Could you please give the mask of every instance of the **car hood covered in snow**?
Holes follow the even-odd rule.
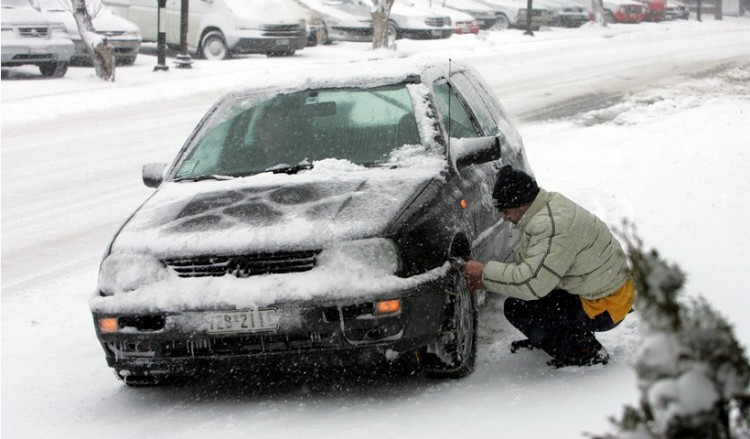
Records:
[[[339,160],[326,160],[316,163],[316,169],[296,175],[266,174],[226,181],[165,182],[125,224],[112,243],[111,252],[146,252],[162,258],[217,254],[235,254],[280,250],[319,249],[333,242],[382,235],[388,227],[432,179],[439,178],[445,162],[437,158],[425,158],[420,165],[396,169],[369,169]]]

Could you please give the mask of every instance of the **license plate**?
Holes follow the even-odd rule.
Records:
[[[279,46],[289,46],[291,42],[290,41],[289,39],[278,39],[280,40],[276,40],[276,45]]]
[[[240,333],[270,331],[275,330],[279,328],[279,322],[277,309],[268,308],[266,309],[259,309],[210,313],[205,314],[206,326],[207,333]]]
[[[439,30],[432,30],[432,35],[436,37],[438,37],[442,36],[443,32]]]

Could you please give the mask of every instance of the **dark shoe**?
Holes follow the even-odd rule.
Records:
[[[552,367],[559,368],[571,366],[591,366],[599,364],[606,365],[609,360],[609,354],[603,347],[591,354],[583,353],[581,354],[583,355],[557,359],[557,358],[548,361],[547,365]]]
[[[519,340],[511,342],[511,347],[510,349],[511,353],[516,353],[519,349],[524,349],[532,350],[539,347],[533,343],[528,339],[522,339],[524,340]]]

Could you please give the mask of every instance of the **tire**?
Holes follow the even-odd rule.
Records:
[[[51,62],[38,65],[42,76],[49,77],[63,77],[66,73],[68,69],[68,62]]]
[[[119,62],[120,65],[132,65],[135,63],[136,57],[125,57],[127,58],[122,58]]]
[[[389,22],[386,29],[387,41],[388,47],[394,47],[395,43],[398,38],[398,28],[396,24],[392,22]]]
[[[318,43],[322,45],[330,45],[333,43],[332,42],[329,38],[329,33],[328,35],[327,27],[323,26],[318,32],[316,36],[317,38]]]
[[[510,29],[511,25],[510,20],[503,14],[502,14],[497,17],[497,19],[490,29],[495,30],[505,30]]]
[[[202,38],[200,48],[200,53],[202,57],[208,60],[222,60],[229,57],[229,51],[223,34],[219,31],[210,31]]]
[[[267,57],[276,57],[289,56],[293,56],[296,52],[295,48],[290,50],[284,51],[275,51],[266,53]]]
[[[605,10],[603,13],[603,18],[604,22],[609,24],[614,22],[614,16],[612,12],[608,10]]]
[[[125,376],[116,371],[116,376],[129,387],[136,388],[154,387],[161,386],[166,386],[171,384],[173,380],[167,376],[142,375],[140,374],[129,374]]]
[[[477,317],[475,295],[469,291],[463,278],[456,270],[451,271],[450,289],[446,293],[446,301],[444,309],[444,319],[441,331],[440,340],[429,346],[424,354],[423,368],[427,377],[438,378],[460,378],[471,374],[474,369],[476,349]]]

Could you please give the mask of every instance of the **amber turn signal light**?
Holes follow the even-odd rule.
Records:
[[[399,312],[401,308],[401,304],[400,300],[390,300],[386,301],[375,302],[375,309],[377,314],[390,314]]]
[[[118,323],[117,318],[107,317],[109,318],[99,318],[98,323],[100,332],[105,333],[113,333],[118,331]]]

